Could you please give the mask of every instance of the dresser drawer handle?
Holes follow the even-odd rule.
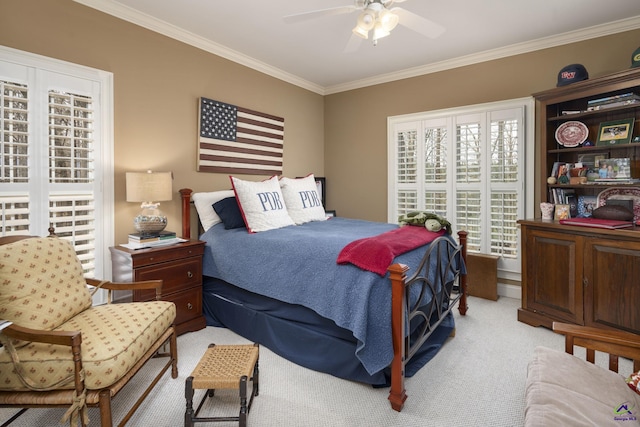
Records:
[[[193,309],[193,305],[190,303],[188,303],[187,306],[188,309],[191,310]]]
[[[193,278],[193,273],[190,271],[188,271],[187,274],[188,278]]]

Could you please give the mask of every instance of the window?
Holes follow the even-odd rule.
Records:
[[[110,277],[110,263],[107,248],[113,242],[113,182],[107,178],[113,175],[113,144],[111,134],[112,112],[112,74],[6,48],[0,47],[0,230],[2,236],[19,234],[48,235],[48,227],[54,227],[56,235],[72,242],[81,261],[87,277]]]
[[[519,280],[520,266],[519,236],[517,220],[533,213],[533,168],[527,169],[527,157],[533,162],[533,105],[531,98],[392,117],[388,121],[389,197],[388,222],[397,222],[398,216],[415,210],[425,210],[437,213],[447,218],[455,230],[466,230],[468,234],[468,251],[500,256],[499,267],[502,277]]]

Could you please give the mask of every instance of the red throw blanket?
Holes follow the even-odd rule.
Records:
[[[395,257],[409,251],[426,244],[445,233],[444,229],[438,232],[428,231],[425,227],[411,226],[407,225],[381,234],[376,236],[356,240],[346,245],[341,251],[337,259],[337,264],[343,264],[350,263],[362,269],[384,276],[388,268],[392,263]]]

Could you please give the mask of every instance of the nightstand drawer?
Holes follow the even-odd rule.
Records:
[[[189,258],[181,260],[159,264],[147,267],[140,268],[135,271],[135,280],[139,281],[163,279],[162,294],[163,296],[189,288],[198,286],[202,283],[201,270],[202,258]],[[135,300],[150,300],[155,298],[155,291],[151,290],[144,290],[134,292]]]
[[[187,258],[196,256],[201,257],[204,251],[204,245],[194,246],[174,245],[165,247],[150,249],[144,249],[136,251],[136,255],[133,259],[133,268],[139,268],[150,265],[156,265],[167,261],[171,261],[182,258]]]
[[[175,303],[177,312],[175,323],[180,324],[201,316],[202,316],[202,292],[196,289],[190,291],[172,295],[170,300]]]

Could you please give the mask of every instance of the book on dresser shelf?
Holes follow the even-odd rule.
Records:
[[[632,227],[634,224],[630,221],[626,221],[603,219],[598,219],[589,217],[591,218],[575,218],[565,219],[559,220],[560,224],[600,228],[611,229],[615,229]]]
[[[133,233],[128,235],[129,242],[139,243],[146,242],[152,242],[156,241],[176,238],[176,233],[171,231],[160,231],[162,232],[151,234]]]
[[[152,236],[135,233],[129,234],[128,243],[120,245],[129,249],[140,249],[154,247],[166,246],[188,241],[182,238],[178,238],[175,232],[167,231],[163,231]]]

